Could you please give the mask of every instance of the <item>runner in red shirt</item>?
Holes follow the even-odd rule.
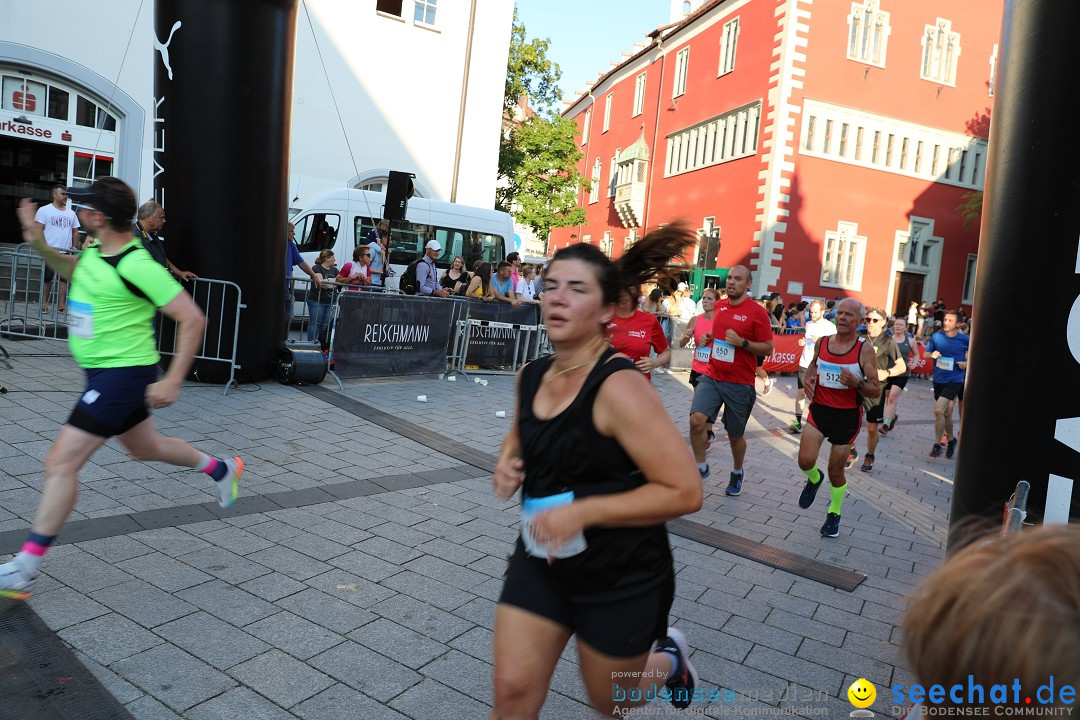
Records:
[[[856,300],[847,297],[836,306],[836,334],[822,339],[815,348],[815,356],[808,367],[804,384],[810,406],[801,439],[798,459],[799,467],[808,478],[799,500],[800,508],[810,508],[825,477],[816,464],[822,443],[827,438],[832,445],[828,463],[831,498],[826,520],[820,531],[823,537],[837,537],[843,500],[846,489],[845,467],[853,444],[861,428],[863,410],[860,398],[878,398],[881,393],[877,370],[878,366],[873,346],[858,335],[858,326],[863,314],[863,306]]]
[[[607,326],[607,334],[613,347],[618,351],[628,356],[641,371],[651,380],[651,371],[668,363],[670,359],[670,350],[668,341],[656,316],[637,309],[638,288],[620,291],[615,313]],[[655,358],[650,357],[650,350],[654,350],[657,354]]]
[[[750,270],[739,264],[730,269],[727,279],[727,299],[718,301],[715,306],[712,332],[702,338],[704,345],[711,347],[711,358],[705,374],[699,378],[691,408],[691,443],[702,479],[710,475],[705,455],[707,427],[716,421],[720,408],[724,407],[723,423],[729,437],[733,458],[733,469],[725,493],[729,495],[741,494],[744,475],[742,467],[746,449],[745,428],[755,401],[756,356],[773,353],[773,335],[766,311],[748,295],[752,277]]]
[[[703,340],[707,336],[711,336],[715,305],[719,298],[719,291],[710,287],[704,289],[701,298],[703,312],[690,320],[680,340],[680,347],[686,347],[693,338],[695,344],[694,353],[689,380],[691,386],[696,389],[702,375],[706,374],[711,360],[711,345]],[[706,426],[706,451],[710,449],[714,436],[712,424]]]

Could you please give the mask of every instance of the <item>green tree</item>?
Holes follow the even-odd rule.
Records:
[[[497,189],[497,208],[514,214],[519,222],[531,228],[539,238],[546,238],[551,228],[578,224],[584,221],[585,211],[578,204],[578,191],[588,183],[577,171],[576,164],[582,156],[576,143],[576,124],[557,115],[548,120],[537,116],[528,118],[518,126],[509,130],[500,146],[499,171],[502,182]]]
[[[575,167],[582,157],[576,141],[576,125],[554,111],[562,96],[557,84],[561,74],[558,65],[546,57],[550,41],[546,39],[527,39],[525,28],[515,10],[504,94],[504,115],[509,121],[509,129],[504,129],[500,144],[498,167],[499,185],[496,191],[496,209],[512,213],[519,222],[531,228],[538,237],[546,240],[551,228],[577,224],[584,220],[584,210],[577,206],[579,190],[588,184]],[[542,114],[521,119],[516,118],[519,98],[525,97],[539,108]]]
[[[961,214],[965,230],[970,230],[974,227],[978,227],[981,222],[981,217],[983,198],[983,191],[972,191],[964,194],[961,198],[963,202],[955,208]]]

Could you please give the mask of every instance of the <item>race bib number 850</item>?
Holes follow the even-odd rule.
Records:
[[[720,339],[716,339],[713,344],[712,353],[712,358],[717,361],[730,363],[734,362],[735,354],[735,348],[728,343]]]

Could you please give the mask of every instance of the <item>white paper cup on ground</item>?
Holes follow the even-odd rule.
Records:
[[[425,395],[418,395],[417,398],[416,398],[418,402],[422,402],[426,403],[427,401],[427,396]]]
[[[446,378],[448,382],[456,382],[457,377],[452,375]]]
[[[497,419],[498,418],[506,418],[507,414],[506,411],[496,411],[495,415]]]

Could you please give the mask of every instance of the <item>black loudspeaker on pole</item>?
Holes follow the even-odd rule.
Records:
[[[1076,42],[1075,29],[1080,26],[1080,3],[1051,0],[1006,0],[989,146],[988,175],[985,191],[962,433],[950,521],[953,529],[972,516],[1002,517],[1002,507],[1021,479],[1032,484],[1028,508],[1038,521],[1059,522],[1080,518],[1080,246],[1080,146],[1073,126],[1080,110],[1080,102],[1072,88],[1075,68],[1080,67],[1080,43]]]
[[[388,220],[403,221],[406,217],[408,200],[413,196],[414,191],[413,174],[399,171],[389,171],[384,209],[384,218]]]
[[[203,277],[230,281],[240,286],[243,303],[238,340],[238,380],[255,381],[275,373],[283,326],[289,141],[297,0],[155,0],[154,43],[155,82],[154,149],[155,197],[167,210],[168,223],[164,230],[167,254],[176,265]],[[225,344],[230,346],[234,328],[227,308],[221,313],[208,311],[208,338],[221,333]],[[200,380],[223,383],[229,375],[226,363],[198,360],[194,371]]]

